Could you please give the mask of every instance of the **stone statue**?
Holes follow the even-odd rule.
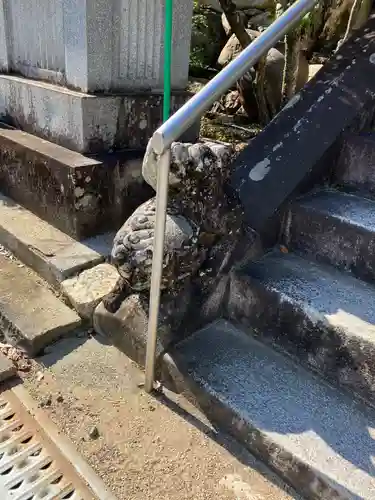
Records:
[[[209,142],[195,144],[173,143],[171,147],[171,160],[169,182],[169,197],[167,213],[164,252],[163,289],[173,289],[197,274],[213,246],[225,235],[232,234],[239,229],[240,219],[237,204],[232,204],[226,190],[234,153],[230,146]],[[155,224],[155,197],[138,207],[121,228],[115,237],[111,257],[121,277],[114,290],[104,299],[103,303],[108,312],[116,312],[125,298],[132,293],[147,292],[150,286]],[[142,175],[147,182],[156,190],[157,166],[157,158],[152,150],[148,146],[142,168]]]

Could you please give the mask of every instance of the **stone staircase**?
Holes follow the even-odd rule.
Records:
[[[79,314],[70,307],[69,303],[62,294],[62,285],[68,279],[86,269],[95,268],[103,262],[109,255],[113,234],[109,233],[79,241],[69,236],[7,197],[0,194],[0,264],[1,268],[0,279],[0,341],[19,347],[30,355],[36,355],[47,345],[63,335],[81,329],[84,324]]]
[[[104,295],[109,292],[117,278],[116,271],[105,262],[109,256],[115,231],[140,203],[149,197],[152,191],[142,179],[141,170],[143,152],[126,150],[85,155],[21,130],[0,123],[0,263],[2,271],[0,275],[0,341],[20,347],[31,355],[36,355],[47,345],[62,335],[91,325],[90,314]],[[75,302],[65,290],[72,290],[72,280],[78,279],[79,275],[86,270],[90,271],[83,304]]]
[[[225,317],[210,324],[179,344],[166,358],[171,374],[178,380],[184,379],[190,393],[212,421],[234,436],[275,470],[301,494],[308,499],[375,499],[375,467],[373,461],[375,450],[375,258],[374,254],[375,222],[375,178],[372,174],[375,167],[375,136],[352,136],[346,142],[334,171],[332,184],[296,199],[286,209],[279,244],[259,259],[242,263],[232,271],[229,298]]]

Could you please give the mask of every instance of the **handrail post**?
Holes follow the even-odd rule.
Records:
[[[154,244],[150,293],[147,343],[145,369],[145,391],[149,393],[153,390],[154,386],[158,323],[161,288],[164,256],[164,248],[166,217],[167,204],[168,200],[168,185],[170,162],[170,147],[160,156],[158,163],[157,181],[156,204],[155,223]]]

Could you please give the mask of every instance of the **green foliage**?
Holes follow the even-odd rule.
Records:
[[[194,2],[194,13],[192,27],[192,39],[190,59],[190,64],[197,67],[207,67],[209,64],[208,58],[206,52],[205,35],[208,29],[208,25],[206,16],[195,11],[199,9],[197,2]]]
[[[190,65],[199,68],[203,68],[214,67],[221,50],[225,42],[225,35],[221,21],[221,15],[209,9],[200,6],[195,1],[192,23],[191,51],[190,58]]]
[[[301,27],[302,37],[306,39],[312,38],[319,28],[322,22],[322,7],[320,3],[315,5],[312,11],[311,11],[305,15],[301,22]]]

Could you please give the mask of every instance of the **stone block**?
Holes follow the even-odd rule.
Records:
[[[0,119],[17,128],[80,153],[94,153],[118,149],[144,149],[153,133],[162,122],[162,103],[163,97],[161,92],[141,92],[129,94],[101,94],[93,95],[63,88],[59,86],[11,75],[0,75]],[[173,92],[171,106],[172,112],[176,111],[191,96],[186,92]],[[199,130],[195,125],[186,135],[186,139],[195,140]]]
[[[104,297],[112,291],[116,284],[119,277],[118,272],[114,266],[106,263],[102,263],[90,269],[84,271],[77,276],[66,280],[62,282],[61,287],[63,294],[67,297],[71,304],[81,316],[86,319],[91,320],[95,309]]]
[[[163,75],[165,0],[0,0],[0,69],[28,77],[60,84],[86,92],[97,92],[149,90],[161,90],[163,86]],[[184,89],[188,82],[188,76],[193,0],[180,0],[173,5],[172,50],[173,63],[171,74],[172,89]],[[28,29],[23,30],[26,22]]]
[[[9,67],[8,48],[8,44],[6,28],[6,21],[4,3],[2,0],[0,3],[0,62],[0,71],[8,71]]]
[[[31,271],[24,267],[19,267],[18,264],[0,255],[0,266],[1,270],[0,277],[0,330],[3,341],[12,345],[17,346],[32,354],[36,354],[44,347],[57,338],[79,327],[82,322],[78,315],[55,296]]]
[[[87,92],[118,90],[163,89],[163,79],[165,0],[139,0],[132,2],[125,0],[66,0],[64,8],[65,62],[67,84]],[[171,81],[172,89],[184,89],[188,81],[188,76],[193,0],[182,0],[173,4],[172,57],[174,62],[172,66]]]
[[[2,192],[57,228],[78,240],[95,235],[113,228],[117,229],[139,204],[151,197],[153,192],[143,180],[141,173],[142,155],[136,152],[119,153],[93,158],[85,156],[18,130],[0,129],[0,180]]]
[[[107,311],[101,302],[94,311],[93,323],[95,332],[107,339],[142,367],[144,367],[147,341],[147,332],[149,309],[149,299],[148,294],[132,294],[124,300],[117,312],[113,314]],[[181,324],[191,302],[191,288],[188,286],[176,295],[170,296],[166,293],[162,295],[161,306],[160,310],[157,349],[157,357],[166,350],[171,343],[180,340],[184,335],[184,328]]]

